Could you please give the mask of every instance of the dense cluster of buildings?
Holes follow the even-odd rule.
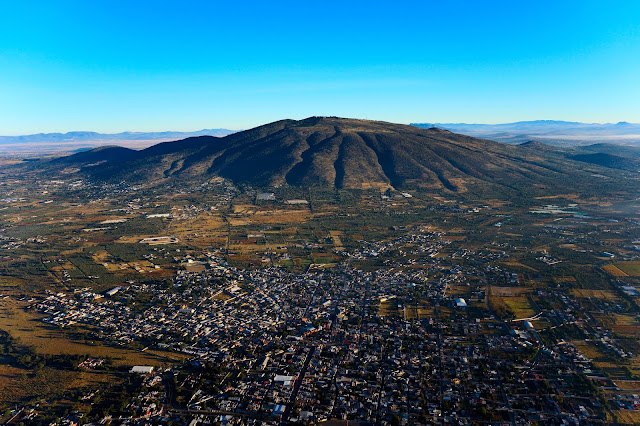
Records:
[[[347,266],[295,274],[280,268],[242,270],[227,266],[223,260],[210,253],[199,260],[207,267],[200,273],[179,272],[171,282],[127,285],[102,295],[86,291],[51,294],[32,305],[47,316],[44,321],[63,327],[77,324],[93,326],[95,337],[117,344],[172,350],[189,355],[189,361],[165,371],[138,371],[148,376],[146,391],[130,404],[136,417],[162,419],[197,415],[217,418],[229,424],[257,422],[277,424],[288,421],[312,423],[330,419],[342,419],[366,423],[413,424],[445,421],[450,424],[467,424],[472,418],[521,424],[532,421],[576,424],[602,418],[597,391],[583,384],[584,377],[599,377],[589,360],[569,342],[545,347],[530,321],[503,322],[488,309],[484,290],[488,280],[517,282],[517,278],[488,264],[500,251],[486,253],[460,250],[452,257],[424,256],[419,268],[390,268],[369,272]],[[410,241],[412,253],[434,253],[445,243],[439,234],[425,232],[378,244],[366,243],[348,256],[352,258],[405,248]],[[557,292],[558,308],[543,312],[550,322],[580,324],[591,336],[617,348],[566,295]],[[166,375],[175,377],[175,388],[167,389]],[[407,257],[407,266],[417,263]]]

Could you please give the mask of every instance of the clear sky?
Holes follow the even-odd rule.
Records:
[[[554,119],[590,122],[640,121],[640,2],[636,1],[377,1],[177,1],[90,0],[74,1],[6,1],[0,1],[0,135],[79,130],[106,132],[128,131],[189,130],[220,127],[242,129],[284,118],[302,118],[313,115],[332,115],[400,122],[457,122],[494,123],[539,119]]]

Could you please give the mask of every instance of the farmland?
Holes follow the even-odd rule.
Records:
[[[46,404],[47,412],[62,414],[77,410],[98,421],[103,413],[79,399],[98,389],[106,389],[99,406],[127,417],[148,391],[163,392],[161,373],[148,379],[156,384],[148,386],[127,371],[136,364],[170,369],[176,378],[176,404],[184,407],[197,390],[212,392],[204,407],[229,409],[224,395],[206,383],[221,383],[250,400],[264,392],[281,392],[277,386],[254,386],[266,377],[294,373],[314,346],[313,359],[339,370],[343,381],[354,379],[371,392],[379,387],[377,372],[401,367],[398,373],[422,379],[422,383],[448,383],[450,370],[438,367],[437,359],[471,375],[455,386],[476,386],[487,361],[514,395],[524,392],[509,377],[513,365],[522,366],[536,359],[535,374],[546,374],[551,395],[576,393],[573,380],[580,384],[579,404],[601,391],[596,380],[591,388],[587,375],[626,383],[619,395],[632,395],[635,376],[640,377],[638,299],[632,292],[637,255],[625,248],[640,237],[628,218],[614,212],[623,207],[572,196],[554,202],[577,203],[594,218],[532,214],[529,207],[502,202],[481,203],[420,189],[406,196],[389,189],[370,188],[356,190],[282,187],[266,189],[276,199],[259,199],[260,190],[217,180],[195,187],[175,187],[170,190],[101,186],[65,180],[3,186],[14,197],[0,212],[4,230],[0,232],[0,329],[13,339],[11,356],[3,358],[1,406]],[[479,415],[482,396],[472,404],[455,391],[451,403],[440,403],[438,385],[413,401],[417,407],[425,401],[451,413],[454,405]],[[590,405],[587,419],[632,419],[607,390],[604,405]],[[510,403],[539,411],[540,407],[523,397],[492,398],[495,407]],[[105,360],[105,366],[89,371],[78,367],[84,360]],[[305,407],[312,413],[328,409],[332,401],[320,400]],[[566,398],[552,397],[560,413],[573,413]],[[373,369],[352,378],[355,364]],[[507,421],[506,411],[494,410],[493,419]],[[362,398],[345,385],[338,394]],[[572,371],[569,381],[549,371]],[[369,418],[365,412],[348,414],[352,420]],[[269,393],[262,396],[271,402],[284,396]],[[349,411],[348,405],[336,404],[335,413]],[[613,263],[602,256],[605,251],[616,256]],[[161,397],[153,398],[156,407],[165,404]],[[400,360],[410,354],[416,364]],[[419,414],[405,413],[419,423]]]

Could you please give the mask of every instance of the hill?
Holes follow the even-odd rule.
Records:
[[[226,129],[204,129],[199,131],[189,132],[166,131],[162,132],[123,132],[110,134],[86,131],[76,131],[64,133],[43,133],[27,135],[9,136],[0,136],[0,144],[12,144],[25,143],[48,142],[52,143],[69,142],[94,141],[125,141],[146,140],[144,141],[173,139],[204,135],[219,136],[225,136],[234,132],[234,131]]]
[[[535,140],[558,146],[582,146],[605,141],[611,143],[640,146],[640,124],[623,122],[615,123],[586,123],[550,120],[534,120],[500,124],[437,123],[413,123],[416,127],[426,128],[437,127],[476,137],[480,137],[507,143],[519,144],[528,140]]]
[[[63,133],[45,133],[15,136],[0,136],[0,155],[12,157],[19,156],[49,155],[64,152],[70,153],[95,148],[105,144],[122,146],[135,149],[145,148],[160,142],[181,139],[189,137],[206,135],[213,136],[225,136],[235,131],[225,129],[205,129],[191,132],[166,131],[162,132],[125,132],[109,134],[86,131],[78,131]]]
[[[622,171],[612,167],[619,163],[628,166],[626,162],[590,161],[591,157],[573,157],[578,153],[535,143],[514,146],[457,134],[438,128],[423,129],[413,126],[374,121],[328,117],[311,117],[303,120],[283,120],[220,138],[205,136],[188,138],[180,141],[161,143],[140,151],[122,151],[115,153],[113,148],[83,152],[47,163],[39,162],[33,166],[53,169],[72,166],[95,179],[157,184],[169,181],[198,181],[214,176],[221,176],[237,183],[261,187],[280,185],[307,186],[327,186],[358,189],[377,188],[416,188],[459,193],[472,192],[477,194],[494,192],[525,193],[589,189],[596,190],[615,178],[619,184]]]

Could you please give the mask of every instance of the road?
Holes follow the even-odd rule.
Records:
[[[294,383],[292,392],[288,403],[287,404],[281,420],[281,425],[286,425],[293,409],[297,395],[301,386],[310,362],[316,350],[316,346],[308,346],[309,351],[304,361],[303,366]]]

